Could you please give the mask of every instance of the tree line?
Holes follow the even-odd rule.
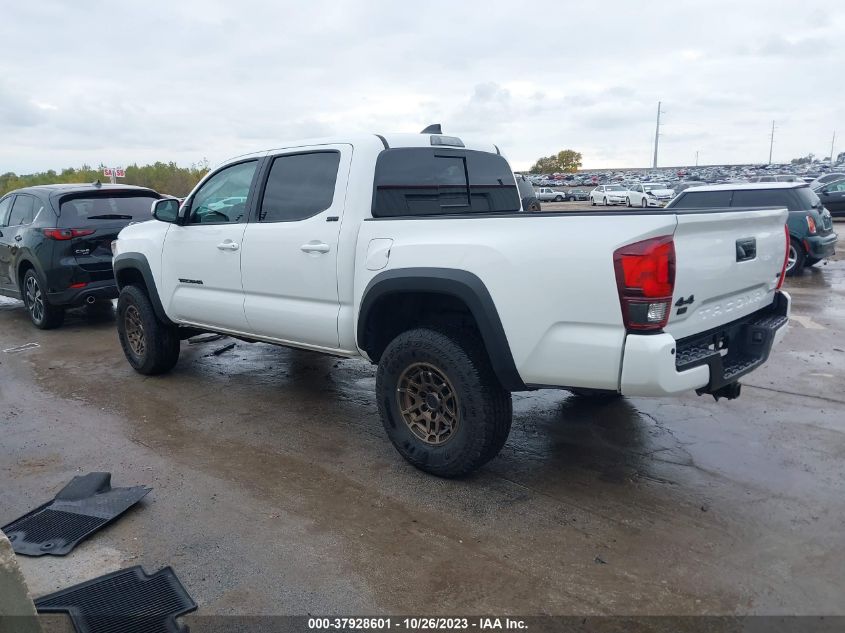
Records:
[[[537,174],[559,173],[563,172],[570,173],[576,173],[582,164],[582,154],[570,149],[566,149],[547,157],[542,157],[531,167],[530,172]]]
[[[158,162],[141,166],[133,164],[125,168],[125,177],[116,180],[120,184],[135,185],[147,187],[164,194],[180,197],[186,196],[201,178],[207,174],[209,169],[208,162],[204,160],[186,167],[180,167],[174,162]],[[52,170],[30,174],[17,174],[10,172],[0,175],[0,197],[9,191],[25,187],[46,184],[71,183],[91,183],[99,180],[104,183],[109,182],[109,178],[103,176],[103,166],[96,168],[86,165],[76,168],[72,167],[63,169],[59,172]]]

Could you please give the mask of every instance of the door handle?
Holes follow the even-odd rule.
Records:
[[[235,242],[231,241],[225,241],[217,245],[217,248],[222,251],[237,251],[239,248],[239,244]]]
[[[330,251],[330,247],[328,244],[320,242],[312,241],[301,246],[301,251],[308,253],[326,253]]]

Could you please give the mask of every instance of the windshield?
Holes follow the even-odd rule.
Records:
[[[623,191],[626,189],[625,188],[619,185],[611,185],[606,187],[607,192],[608,191]]]
[[[60,205],[60,218],[63,226],[67,227],[82,225],[91,222],[110,220],[141,221],[152,219],[151,212],[151,204],[158,197],[150,193],[133,194],[127,195],[105,195],[86,197],[76,197],[63,200]]]

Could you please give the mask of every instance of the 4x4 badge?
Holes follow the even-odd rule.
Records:
[[[690,295],[687,299],[682,298],[684,297],[679,298],[677,302],[675,303],[675,307],[681,307],[683,306],[692,304],[694,301],[694,295]]]

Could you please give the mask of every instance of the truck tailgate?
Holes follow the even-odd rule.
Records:
[[[665,330],[678,339],[714,328],[752,313],[772,303],[784,261],[786,246],[785,224],[788,213],[785,209],[766,210],[718,211],[678,213],[674,239],[677,267],[671,315]]]

